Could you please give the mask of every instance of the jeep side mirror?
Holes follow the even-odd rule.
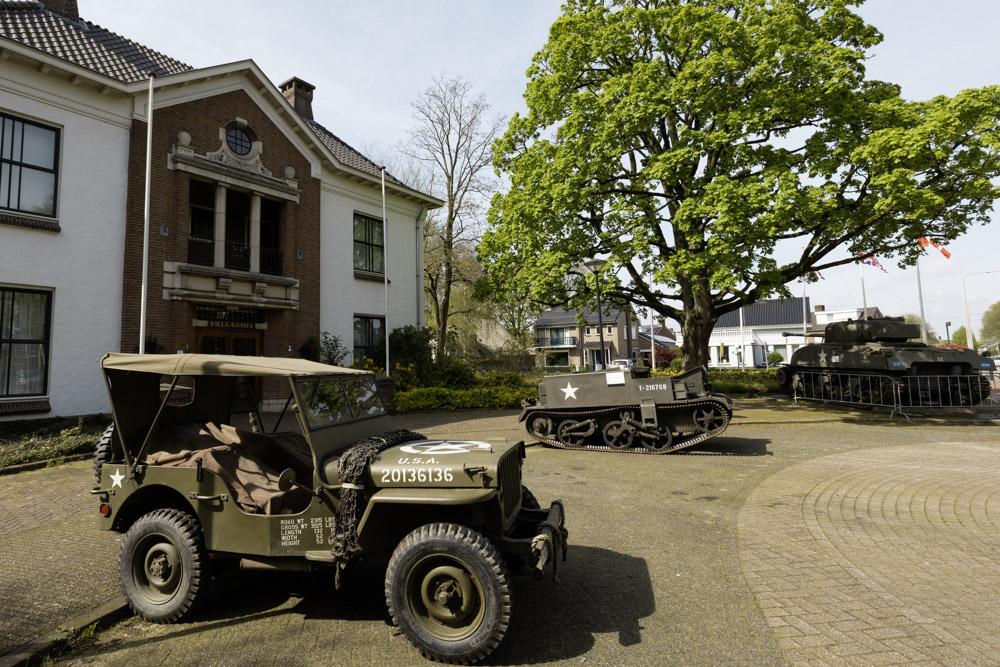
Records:
[[[297,483],[295,471],[291,468],[287,468],[281,472],[278,479],[278,486],[280,491],[285,492],[293,488],[293,486],[302,486]]]

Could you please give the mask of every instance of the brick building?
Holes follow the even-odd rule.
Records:
[[[0,418],[93,413],[107,410],[98,364],[103,352],[139,350],[146,179],[148,72],[154,73],[146,351],[298,356],[307,340],[328,330],[361,354],[375,356],[385,331],[406,324],[423,324],[421,225],[424,213],[442,203],[386,175],[386,220],[382,219],[380,168],[312,119],[313,85],[294,77],[276,88],[251,60],[195,69],[80,19],[75,0],[0,3],[0,380]],[[387,277],[390,311],[384,310]],[[264,400],[278,399],[263,387]]]

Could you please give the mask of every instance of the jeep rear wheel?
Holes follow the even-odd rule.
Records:
[[[511,607],[509,577],[505,564],[493,545],[476,531],[454,524],[436,523],[423,526],[406,536],[393,553],[386,574],[386,600],[392,620],[425,657],[445,662],[468,664],[480,660],[492,652],[502,639],[508,627]]]
[[[119,572],[123,593],[134,612],[153,623],[171,623],[183,617],[204,597],[209,578],[208,561],[200,526],[190,514],[172,509],[160,509],[147,514],[134,523],[126,533],[119,556]]]

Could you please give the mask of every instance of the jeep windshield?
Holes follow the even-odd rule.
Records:
[[[320,429],[360,418],[385,414],[385,410],[377,390],[373,375],[349,377],[336,376],[318,377],[303,377],[295,378],[296,392],[299,398],[299,407],[305,417],[310,429]]]

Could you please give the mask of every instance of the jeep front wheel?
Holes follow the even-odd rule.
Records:
[[[208,561],[200,526],[190,514],[175,509],[160,509],[147,514],[134,523],[126,533],[119,556],[119,571],[123,593],[134,612],[149,621],[157,623],[171,623],[183,617],[204,597],[209,578]]]
[[[502,639],[508,627],[511,606],[509,576],[503,560],[492,544],[476,531],[456,524],[436,523],[422,526],[405,537],[394,552],[387,568],[385,592],[388,608],[394,622],[425,657],[443,662],[472,663],[490,654]]]

